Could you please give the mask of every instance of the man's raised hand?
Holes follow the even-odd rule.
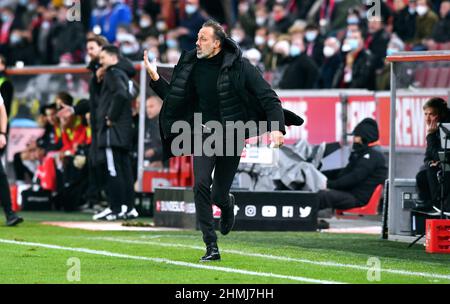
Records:
[[[157,73],[156,58],[152,60],[152,62],[149,61],[148,56],[148,52],[149,51],[145,50],[143,60],[144,58],[144,64],[147,71],[147,72],[153,81],[157,81],[159,78],[159,74]]]
[[[61,104],[62,108],[62,109],[58,111],[57,116],[60,118],[68,118],[74,114],[74,110],[73,107],[63,104]]]

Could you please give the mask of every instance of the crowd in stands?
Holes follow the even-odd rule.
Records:
[[[386,0],[382,1],[348,0],[224,0],[217,1],[195,0],[82,0],[3,0],[0,6],[0,53],[5,55],[11,64],[21,61],[26,65],[77,64],[86,62],[85,40],[94,33],[102,35],[119,47],[124,56],[132,60],[141,60],[144,48],[149,50],[149,55],[160,62],[175,64],[183,50],[194,49],[198,30],[207,18],[214,18],[225,26],[231,38],[240,45],[246,57],[263,72],[274,88],[289,89],[363,88],[384,90],[389,88],[385,57],[399,51],[410,50],[431,50],[450,49],[450,0]],[[80,22],[73,19],[77,17],[77,9],[80,14]]]

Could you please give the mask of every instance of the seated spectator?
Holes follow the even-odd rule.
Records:
[[[57,112],[57,107],[56,102],[52,104],[41,107],[41,112],[44,116],[44,133],[37,141],[39,146],[45,150],[45,153],[58,150],[62,147],[61,130],[60,126],[59,121],[56,114]]]
[[[253,8],[254,7],[249,4],[249,2],[245,0],[241,0],[238,5],[238,14],[237,21],[240,25],[245,33],[245,36],[250,37],[254,37],[255,33],[256,25],[255,13]]]
[[[293,22],[290,17],[283,4],[279,2],[275,3],[272,9],[272,18],[271,18],[273,21],[270,26],[271,30],[272,30],[278,33],[287,33]]]
[[[417,0],[417,5],[416,10],[417,14],[416,21],[416,29],[414,39],[414,43],[415,45],[413,49],[418,51],[426,49],[424,45],[425,40],[431,38],[434,26],[439,22],[439,18],[433,10],[429,7],[431,7],[428,0]]]
[[[344,53],[344,60],[336,74],[333,81],[333,88],[365,88],[373,91],[375,83],[372,54],[364,48],[364,45],[361,30],[357,30],[350,33],[348,37],[344,41],[342,48],[342,52]]]
[[[132,15],[131,11],[129,7],[123,3],[123,0],[97,0],[97,8],[92,12],[90,29],[93,29],[96,34],[105,36],[111,44],[116,41],[116,34],[118,26],[123,25],[130,25],[132,21]],[[99,30],[95,29],[98,28]]]
[[[205,21],[206,23],[206,19],[200,11],[199,0],[186,0],[185,13],[181,19],[180,24],[173,32],[174,36],[179,40],[180,44],[180,49],[188,51],[194,49],[197,38],[197,34]]]
[[[248,59],[252,65],[253,65],[262,73],[264,73],[264,66],[262,62],[261,61],[262,57],[260,52],[256,48],[252,48],[252,49],[247,50],[243,53],[243,57]]]
[[[31,183],[34,176],[41,161],[45,155],[45,151],[42,146],[38,146],[43,142],[33,141],[28,143],[24,151],[16,153],[14,156],[13,165],[14,170],[17,183],[18,182]]]
[[[58,64],[63,60],[67,61],[70,63],[80,63],[84,62],[84,59],[82,51],[84,49],[85,39],[83,32],[83,25],[79,22],[71,22],[67,20],[68,7],[62,6],[58,9],[57,18],[57,23],[52,28],[48,37],[50,45],[53,50],[52,55],[53,53],[52,64]]]
[[[324,43],[324,39],[320,33],[317,25],[313,24],[308,24],[305,29],[304,41],[305,45],[305,49],[306,55],[312,59],[319,68],[322,65],[324,57],[323,52]]]
[[[416,183],[419,195],[418,210],[425,211],[432,211],[434,206],[440,207],[440,190],[437,176],[439,171],[441,170],[439,156],[438,152],[444,150],[441,146],[439,127],[438,128],[439,123],[443,123],[450,122],[450,113],[446,101],[441,98],[432,98],[427,101],[423,107],[427,133],[426,140],[427,142],[424,163],[416,176]],[[448,195],[448,182],[445,183],[444,194],[446,198]]]
[[[399,38],[406,42],[411,42],[415,36],[416,18],[416,13],[415,9],[416,3],[415,1],[411,1],[399,0],[394,0],[394,5],[393,28],[393,32],[397,34]]]
[[[319,69],[312,59],[306,55],[304,43],[302,39],[293,39],[289,51],[289,57],[287,57],[286,62],[287,66],[282,76],[279,86],[280,89],[311,89],[315,86],[319,76]]]
[[[450,0],[446,0],[441,3],[440,10],[440,16],[441,18],[438,23],[436,23],[433,29],[431,40],[436,43],[445,43],[450,42]]]
[[[146,119],[145,124],[144,147],[144,158],[148,163],[148,167],[159,168],[163,167],[162,146],[159,129],[159,115],[162,105],[162,100],[157,96],[150,96],[146,102]]]
[[[141,59],[142,58],[142,54],[139,43],[136,38],[135,36],[130,33],[121,33],[117,35],[117,37],[116,42],[123,56],[133,61],[137,61]]]
[[[338,39],[334,37],[330,37],[325,40],[323,50],[324,60],[323,64],[320,69],[319,81],[317,87],[321,89],[329,89],[333,88],[333,79],[337,71],[342,63],[342,55],[340,51],[341,45]]]
[[[345,27],[346,23],[347,13],[351,8],[357,7],[361,4],[361,0],[347,0],[345,1],[323,1],[320,7],[317,11],[316,20],[320,26],[321,32],[327,32],[332,34],[341,29]]]
[[[158,36],[158,29],[157,29],[155,24],[153,24],[153,20],[149,14],[142,14],[139,21],[139,25],[140,31],[136,34],[136,38],[141,41],[145,40],[147,37],[152,36]]]
[[[235,41],[240,47],[241,49],[245,50],[250,48],[253,46],[253,42],[251,38],[247,37],[246,33],[240,25],[238,25],[231,30],[231,39]]]
[[[373,68],[376,70],[382,68],[384,64],[384,60],[386,56],[386,50],[390,39],[390,35],[385,29],[385,25],[382,19],[378,17],[372,17],[368,19],[368,34],[365,40],[365,48],[371,51],[372,55],[373,64]]]
[[[319,197],[320,209],[326,209],[328,208],[345,210],[366,205],[369,201],[372,194],[377,186],[384,183],[388,173],[386,162],[384,156],[379,148],[379,131],[376,121],[370,118],[366,118],[357,125],[352,134],[354,137],[353,144],[353,148],[349,158],[349,164],[339,172],[336,179],[329,179],[327,183],[327,190],[322,190],[318,192]]]

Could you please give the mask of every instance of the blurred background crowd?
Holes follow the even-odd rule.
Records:
[[[446,0],[344,0],[220,0],[214,1],[196,0],[2,0],[0,6],[0,53],[4,55],[10,66],[22,61],[26,65],[62,65],[86,63],[88,59],[85,48],[85,42],[92,33],[104,35],[112,43],[119,47],[124,56],[132,60],[142,60],[143,49],[148,49],[151,56],[163,63],[176,64],[182,50],[194,49],[198,30],[206,19],[214,18],[225,26],[231,38],[240,45],[246,57],[264,73],[266,79],[271,82],[274,88],[289,89],[356,88],[384,90],[389,88],[389,75],[384,56],[406,50],[433,50],[450,49],[450,1]]]

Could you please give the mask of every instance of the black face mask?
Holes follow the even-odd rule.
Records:
[[[366,147],[367,146],[361,143],[353,143],[352,147],[353,151],[357,152],[360,151],[364,150]]]

